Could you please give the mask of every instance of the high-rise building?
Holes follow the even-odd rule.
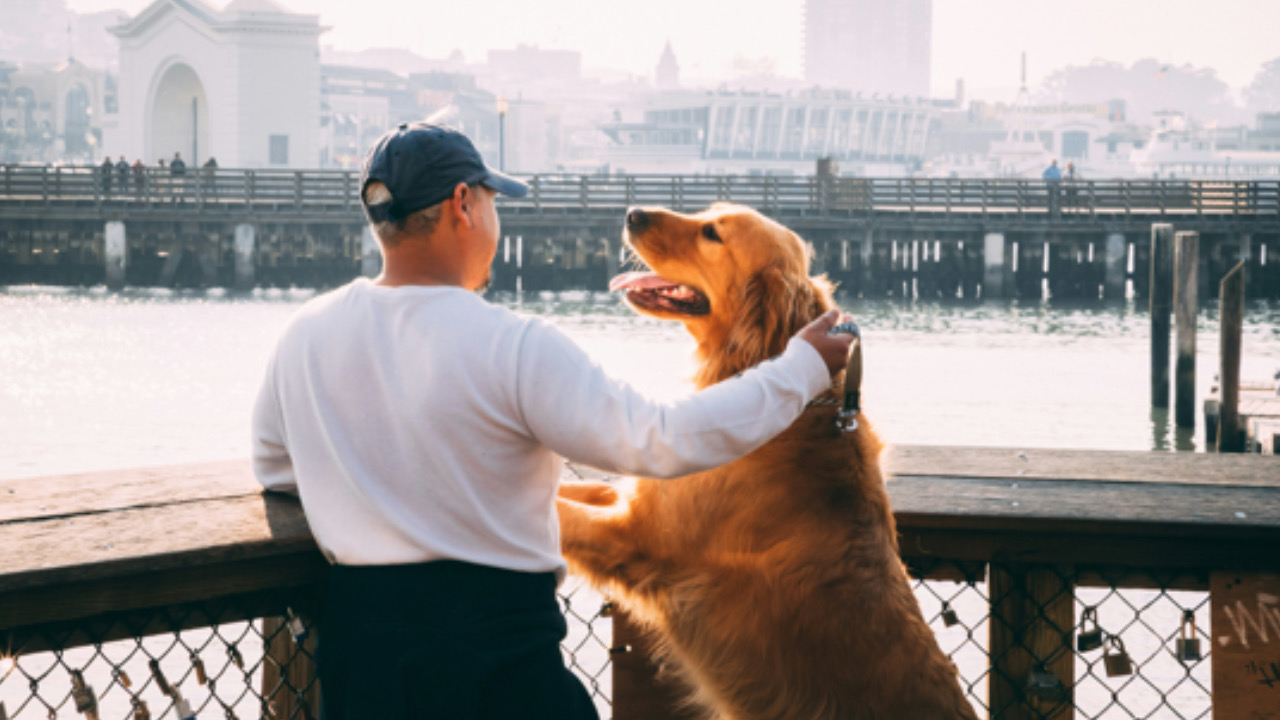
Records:
[[[931,31],[932,0],[806,0],[804,24],[804,69],[806,81],[819,85],[870,94],[927,97],[930,93]]]

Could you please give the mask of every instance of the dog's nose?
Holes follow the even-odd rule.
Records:
[[[627,211],[625,221],[627,230],[631,232],[641,232],[647,225],[649,221],[649,216],[646,212],[639,208],[632,208]]]

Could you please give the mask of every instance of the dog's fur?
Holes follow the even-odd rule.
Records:
[[[669,481],[638,479],[618,484],[566,483],[558,499],[563,551],[573,571],[587,577],[657,635],[669,666],[673,662],[693,692],[691,699],[722,720],[810,720],[837,719],[921,720],[977,718],[959,686],[956,669],[939,649],[914,596],[899,556],[895,526],[879,463],[880,443],[863,417],[856,432],[842,433],[835,427],[835,406],[812,406],[780,436],[743,459],[717,469]],[[710,304],[707,314],[691,315],[631,302],[640,312],[683,322],[697,341],[701,367],[695,379],[699,388],[709,386],[781,353],[792,334],[833,305],[826,279],[808,277],[805,245],[792,231],[741,206],[718,205],[692,217],[650,208],[643,228],[628,231],[629,244],[662,278],[700,290]]]

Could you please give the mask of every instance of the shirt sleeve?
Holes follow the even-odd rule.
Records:
[[[740,375],[670,403],[656,403],[625,383],[609,377],[580,347],[553,326],[533,321],[521,341],[517,379],[517,401],[526,426],[536,440],[567,459],[612,472],[662,478],[677,477],[726,464],[750,453],[791,425],[811,399],[830,387],[830,374],[818,351],[802,339],[792,338],[783,354]]]
[[[275,377],[275,359],[274,354],[268,365],[266,374],[256,400],[252,418],[252,457],[255,476],[266,490],[297,494],[297,483],[291,458],[286,447],[283,420]]]

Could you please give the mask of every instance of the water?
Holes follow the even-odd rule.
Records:
[[[259,291],[243,295],[214,291],[129,290],[124,292],[14,286],[0,291],[0,480],[248,456],[248,417],[269,350],[280,327],[312,291]],[[844,300],[841,304],[855,315],[865,334],[864,409],[886,443],[1143,450],[1202,449],[1204,432],[1174,431],[1167,414],[1150,410],[1148,394],[1148,316],[1132,303],[1115,305],[1046,303],[948,304]],[[679,325],[637,316],[610,295],[580,292],[496,297],[495,302],[552,319],[610,371],[660,399],[689,391],[693,345]],[[1280,304],[1251,303],[1245,319],[1243,378],[1270,378],[1280,366]],[[938,628],[943,648],[955,651],[965,677],[980,678],[986,666],[979,645],[985,631]],[[1217,367],[1217,310],[1209,306],[1199,315],[1198,393],[1206,393]],[[1102,712],[1112,695],[1097,679],[1087,679],[1076,702],[1106,717],[1129,717],[1127,711]],[[966,619],[986,614],[986,600],[972,592],[952,604]],[[1134,657],[1160,657],[1161,638],[1134,639],[1125,634]],[[1172,606],[1142,617],[1162,629],[1176,628],[1180,610]],[[1161,688],[1177,684],[1181,667],[1143,669]],[[593,675],[608,660],[603,647],[588,647],[580,659]],[[0,689],[12,712],[26,689],[9,683]],[[109,699],[113,717],[127,714],[126,696],[117,690]],[[1140,705],[1153,691],[1136,682],[1126,692]],[[1151,592],[1124,591],[1131,604],[1145,608]],[[111,683],[102,669],[86,676],[101,691]],[[922,594],[926,617],[937,615],[937,600]],[[1208,702],[1201,695],[1180,702],[1184,712]],[[574,599],[577,609],[599,607],[589,594]],[[87,648],[66,654],[73,665],[92,655]],[[571,625],[570,645],[579,643],[586,626]],[[1204,602],[1201,594],[1178,601],[1188,608]],[[1131,621],[1122,616],[1102,618],[1117,628]],[[1196,671],[1207,687],[1207,662]],[[183,673],[181,657],[166,672]],[[1208,627],[1207,608],[1200,607],[1202,627]],[[145,674],[145,666],[129,669],[137,677]],[[608,692],[607,672],[599,680]]]
[[[274,336],[292,313],[313,291],[258,291],[245,296],[216,291],[135,290],[117,294],[99,290],[11,287],[0,292],[0,479],[248,456],[248,415]],[[863,327],[865,354],[864,408],[887,443],[1145,450],[1203,446],[1203,433],[1174,432],[1165,413],[1153,414],[1148,404],[1148,316],[1129,305],[996,304],[974,305],[843,301]],[[635,315],[611,296],[592,292],[497,297],[496,302],[552,319],[612,373],[663,399],[689,391],[693,346],[681,326]],[[1280,367],[1280,304],[1253,303],[1246,315],[1243,378],[1270,378]],[[1217,366],[1216,307],[1200,313],[1197,367],[1198,393],[1207,392]]]

